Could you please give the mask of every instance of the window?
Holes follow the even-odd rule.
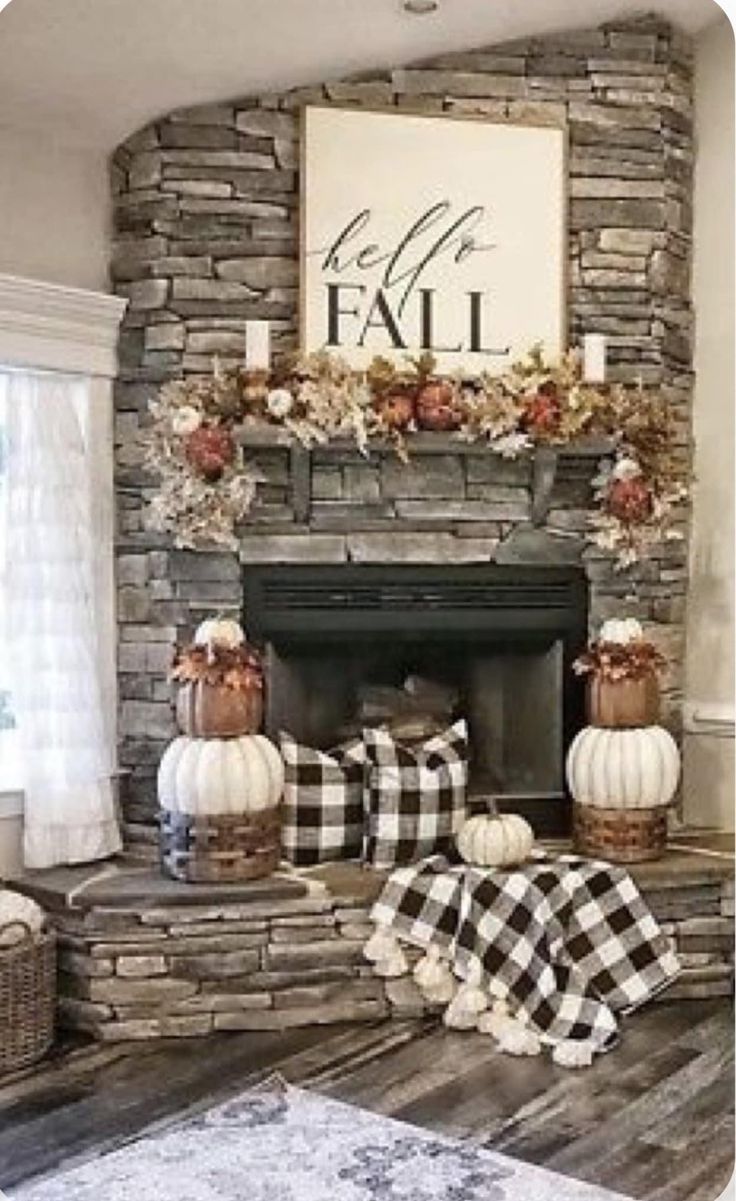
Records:
[[[0,791],[12,791],[20,788],[20,763],[16,725],[12,704],[12,681],[9,676],[7,655],[0,653]],[[7,497],[4,485],[6,478],[5,466],[7,459],[7,376],[0,371],[0,638],[5,637],[6,625],[3,612],[4,602],[7,596],[7,584],[10,567],[7,558],[5,508]]]

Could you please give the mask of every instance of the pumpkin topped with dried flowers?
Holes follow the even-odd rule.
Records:
[[[588,698],[589,720],[592,725],[614,728],[632,728],[656,724],[659,712],[659,693],[658,676],[666,666],[666,660],[653,643],[645,638],[637,622],[631,632],[622,620],[608,633],[605,624],[601,632],[605,636],[591,643],[586,651],[576,659],[573,665],[575,672],[588,678]],[[618,640],[608,640],[611,635]]]
[[[192,737],[211,738],[237,737],[258,731],[261,727],[263,712],[263,670],[259,653],[247,643],[239,622],[211,619],[199,626],[193,644],[177,649],[170,676],[179,686],[176,699],[177,720],[182,732]]]

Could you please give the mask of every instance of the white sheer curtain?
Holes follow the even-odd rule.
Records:
[[[105,729],[95,621],[92,515],[94,503],[90,457],[81,422],[89,402],[89,382],[80,378],[0,370],[0,413],[4,430],[3,480],[0,489],[0,639],[5,651],[10,704],[16,727],[21,786],[24,792],[24,858],[27,867],[36,868],[101,859],[121,849],[111,779],[113,755]]]

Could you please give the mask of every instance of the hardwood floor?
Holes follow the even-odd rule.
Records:
[[[54,1060],[0,1085],[0,1187],[8,1188],[29,1177],[113,1147],[181,1114],[209,1106],[278,1070],[287,1080],[348,1102],[505,1153],[649,1201],[716,1201],[730,1177],[733,1153],[733,1016],[729,1003],[714,1001],[654,1005],[627,1020],[621,1045],[584,1072],[556,1068],[547,1057],[515,1060],[495,1052],[491,1038],[447,1031],[431,1022],[396,1022],[354,1027],[315,1027],[278,1034],[223,1034],[210,1039],[109,1047],[91,1046],[63,1049]]]

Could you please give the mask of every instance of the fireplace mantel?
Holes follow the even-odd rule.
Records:
[[[162,116],[116,150],[112,170],[116,240],[112,266],[113,289],[129,300],[120,345],[120,377],[116,385],[117,441],[120,762],[128,774],[124,807],[129,844],[153,854],[156,768],[165,743],[175,732],[166,675],[175,645],[187,639],[198,621],[214,612],[242,614],[244,570],[315,563],[350,570],[356,566],[442,565],[455,573],[466,566],[577,567],[588,580],[590,629],[610,617],[637,617],[672,665],[663,683],[664,720],[676,732],[680,721],[687,558],[687,541],[667,543],[628,573],[617,571],[610,554],[589,542],[597,461],[612,447],[582,442],[510,461],[451,435],[419,432],[408,437],[409,464],[400,463],[392,447],[373,442],[366,458],[348,441],[306,449],[286,432],[255,423],[242,431],[243,450],[262,473],[255,504],[239,531],[235,550],[184,551],[146,525],[145,507],[153,480],[143,464],[139,437],[150,397],[165,380],[212,374],[216,359],[225,367],[242,363],[245,320],[269,320],[275,356],[290,355],[298,342],[299,110],[306,101],[374,106],[378,92],[392,105],[455,115],[464,111],[492,119],[568,121],[568,281],[565,304],[570,345],[592,331],[608,336],[610,380],[661,386],[686,454],[691,397],[691,313],[689,271],[692,201],[691,53],[686,40],[675,30],[625,25],[578,31],[570,39],[535,37],[503,49],[503,71],[488,66],[487,52],[459,56],[457,69],[445,58],[414,72],[397,72]],[[622,87],[631,61],[632,32],[640,62],[635,90]],[[251,155],[256,137],[259,167],[241,171],[241,154]]]
[[[271,451],[287,452],[290,458],[291,500],[294,512],[301,521],[309,521],[313,506],[312,461],[340,463],[341,459],[359,454],[355,442],[348,439],[338,439],[313,447],[306,447],[288,430],[261,422],[250,422],[241,427],[238,438],[246,452]],[[553,490],[559,474],[566,478],[590,474],[592,464],[614,452],[615,445],[612,439],[588,437],[564,444],[539,447],[510,461],[530,465],[532,498],[531,519],[533,526],[543,525],[550,508]],[[416,457],[453,455],[465,458],[497,458],[484,440],[469,441],[461,436],[424,431],[406,434],[405,442],[409,460]],[[370,439],[364,458],[369,463],[382,456],[396,456],[395,447],[386,439]]]

